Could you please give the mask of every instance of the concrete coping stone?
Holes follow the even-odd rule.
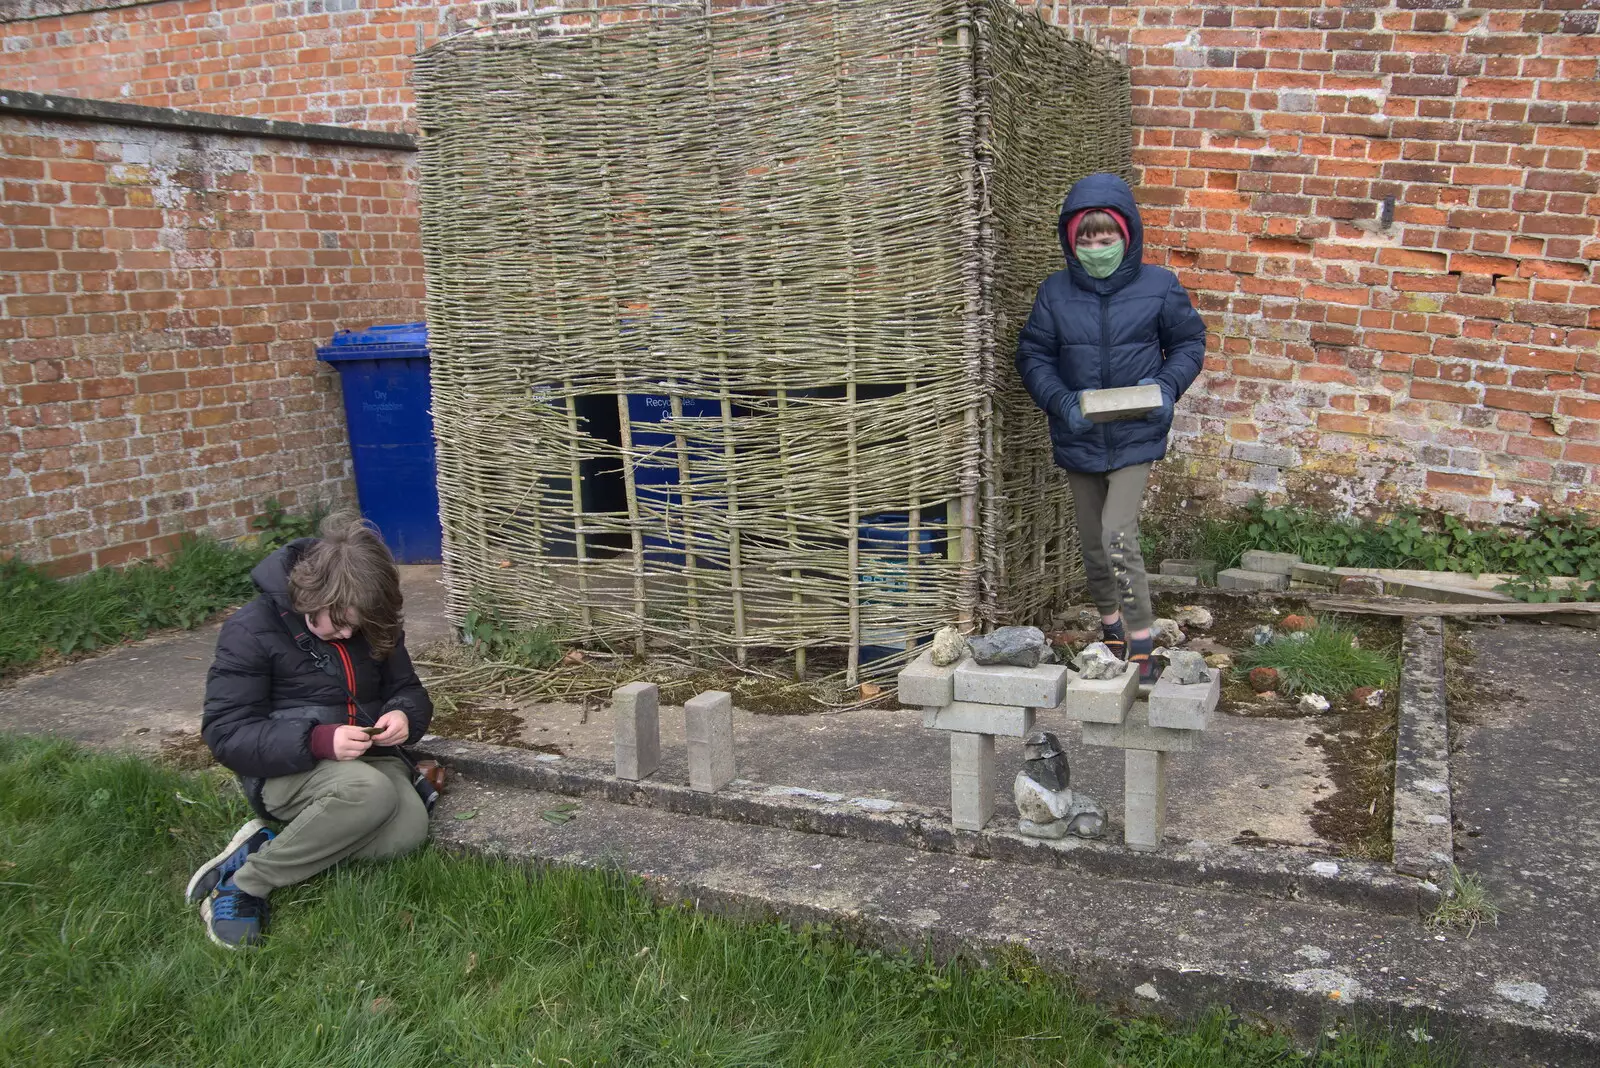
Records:
[[[1261,848],[1247,849],[1195,841],[1150,853],[1134,852],[1115,842],[1069,839],[1046,841],[1024,837],[1012,827],[993,826],[978,833],[954,830],[946,811],[868,797],[833,800],[823,792],[736,780],[715,793],[699,793],[686,785],[655,780],[620,781],[600,762],[570,758],[538,759],[549,755],[506,746],[429,736],[416,747],[416,755],[434,758],[457,772],[487,783],[661,809],[666,811],[1007,862],[1070,868],[1105,876],[1192,887],[1223,888],[1244,894],[1282,900],[1309,900],[1364,911],[1410,916],[1427,913],[1439,902],[1439,886],[1372,862]]]

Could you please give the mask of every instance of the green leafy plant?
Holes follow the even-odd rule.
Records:
[[[315,536],[329,511],[327,504],[319,502],[306,511],[298,514],[288,512],[274,496],[263,503],[263,512],[250,521],[250,528],[258,532],[257,543],[262,550],[269,552],[300,538]]]
[[[1245,648],[1236,659],[1235,675],[1243,677],[1256,667],[1272,667],[1278,671],[1281,691],[1291,694],[1318,693],[1327,696],[1341,695],[1359,687],[1384,687],[1392,685],[1398,673],[1398,662],[1392,650],[1373,651],[1359,647],[1353,632],[1334,624],[1321,624],[1299,635],[1278,635],[1267,644]]]
[[[531,668],[547,668],[560,661],[563,654],[556,631],[549,627],[538,627],[530,630],[514,628],[504,623],[493,611],[486,609],[475,609],[468,612],[463,623],[464,636],[489,660],[509,662]]]

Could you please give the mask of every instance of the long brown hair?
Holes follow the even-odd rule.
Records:
[[[322,525],[322,538],[304,552],[289,574],[290,601],[294,610],[311,616],[325,609],[339,625],[356,625],[364,634],[376,660],[384,660],[400,640],[402,599],[398,571],[391,553],[371,524],[346,511],[329,515]]]

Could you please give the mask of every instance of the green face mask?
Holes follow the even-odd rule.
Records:
[[[1110,245],[1098,248],[1079,248],[1075,250],[1077,257],[1087,273],[1094,279],[1103,279],[1112,274],[1120,264],[1123,258],[1125,246],[1124,242],[1120,240]]]

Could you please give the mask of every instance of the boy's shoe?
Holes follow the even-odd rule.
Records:
[[[218,945],[231,949],[249,948],[260,944],[267,928],[269,907],[267,899],[254,896],[237,887],[230,878],[219,885],[202,904],[202,914],[206,923],[208,937]]]
[[[1155,683],[1162,673],[1164,664],[1152,655],[1146,654],[1134,654],[1129,662],[1138,666],[1140,685],[1147,685]]]
[[[192,904],[198,904],[207,898],[213,890],[230,878],[252,854],[275,836],[263,821],[255,819],[242,826],[223,850],[200,867],[191,878],[186,889],[186,899]]]

